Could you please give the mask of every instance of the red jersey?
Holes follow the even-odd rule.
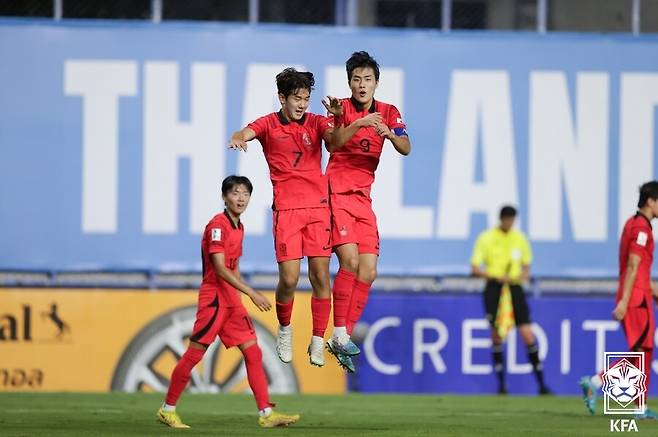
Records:
[[[332,193],[341,194],[351,192],[357,192],[370,197],[371,186],[375,178],[374,173],[378,166],[385,138],[379,135],[373,127],[359,129],[352,138],[339,149],[332,153],[327,168],[327,173]],[[369,108],[361,108],[356,100],[352,98],[346,98],[341,100],[343,108],[343,117],[345,126],[371,113],[378,112],[382,115],[383,121],[391,130],[398,129],[407,129],[397,108],[393,105],[374,100]]]
[[[321,168],[322,150],[322,139],[326,132],[333,127],[328,118],[317,114],[306,113],[300,121],[288,121],[280,111],[261,117],[246,126],[253,130],[261,144],[268,165],[273,188],[274,210],[279,210],[322,207],[328,207],[328,185]]]
[[[236,226],[226,211],[213,217],[207,225],[202,238],[202,257],[203,275],[201,289],[213,288],[219,291],[220,305],[229,307],[241,305],[241,299],[240,292],[217,275],[212,265],[210,256],[215,253],[223,253],[226,267],[231,271],[235,271],[242,253],[242,245],[244,233],[243,225],[239,221]]]
[[[641,305],[646,296],[651,303],[651,269],[653,258],[654,246],[654,242],[651,223],[644,215],[637,213],[636,215],[628,219],[623,229],[620,241],[619,258],[619,285],[616,299],[618,303],[621,299],[623,292],[623,284],[626,272],[629,254],[635,254],[641,257],[641,261],[635,282],[633,287],[629,304],[631,307]]]

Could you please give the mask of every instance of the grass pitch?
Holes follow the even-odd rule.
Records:
[[[281,412],[301,413],[300,423],[285,429],[261,429],[257,426],[254,402],[251,396],[222,394],[214,395],[200,395],[184,394],[178,406],[178,412],[186,423],[193,427],[188,430],[171,429],[155,422],[155,412],[162,401],[162,395],[154,394],[0,393],[0,436],[138,436],[183,434],[187,436],[208,435],[243,436],[281,435],[314,436],[459,436],[463,435],[500,436],[521,435],[544,436],[599,436],[610,432],[610,418],[600,414],[592,417],[587,414],[579,397],[566,397],[371,395],[322,396],[318,395],[300,395],[272,396]],[[658,421],[637,421],[640,434],[658,435]]]

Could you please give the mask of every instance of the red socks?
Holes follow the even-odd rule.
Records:
[[[242,351],[246,367],[248,380],[250,386],[254,395],[258,410],[273,406],[269,401],[268,383],[262,361],[262,353],[260,348],[257,343],[256,343]]]
[[[368,301],[368,296],[371,286],[371,285],[356,278],[354,285],[347,320],[347,332],[350,336],[353,328],[359,320]]]
[[[281,326],[286,326],[290,325],[291,318],[294,300],[295,299],[291,299],[288,303],[284,303],[277,301],[276,304],[276,308],[277,318]]]
[[[194,367],[202,358],[206,350],[189,347],[179,361],[171,375],[169,388],[165,399],[165,403],[172,406],[176,404],[181,394],[186,387],[189,381],[191,372]]]
[[[327,327],[331,310],[331,298],[321,298],[311,297],[311,307],[313,322],[313,335],[319,337],[324,337],[325,332]]]
[[[343,327],[347,325],[347,318],[354,287],[356,277],[355,273],[340,268],[335,276],[332,293],[333,291],[334,327]]]

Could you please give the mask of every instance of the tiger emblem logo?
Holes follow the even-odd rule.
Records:
[[[624,357],[611,367],[602,375],[603,383],[602,390],[609,398],[613,400],[623,408],[625,408],[645,393],[647,389],[646,384],[646,374]]]

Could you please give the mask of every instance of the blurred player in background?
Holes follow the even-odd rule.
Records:
[[[308,256],[309,277],[313,290],[311,309],[313,320],[313,330],[308,352],[311,364],[318,366],[324,366],[324,337],[331,309],[331,294],[329,270],[331,230],[327,181],[321,170],[322,140],[330,141],[333,128],[328,118],[307,112],[314,83],[313,73],[299,72],[292,68],[287,68],[276,76],[276,80],[281,110],[261,117],[231,136],[229,148],[247,151],[247,141],[259,139],[268,164],[273,188],[273,232],[276,258],[279,269],[279,278],[276,290],[276,311],[279,324],[277,343],[277,352],[281,361],[288,363],[292,360],[292,334],[291,317],[294,300],[294,293],[299,279],[301,259]]]
[[[379,237],[376,218],[372,208],[371,188],[383,148],[384,142],[387,138],[401,155],[408,155],[411,150],[411,145],[399,111],[394,105],[374,100],[374,94],[379,82],[380,72],[378,62],[365,51],[353,53],[346,63],[347,78],[351,93],[351,98],[338,99],[328,96],[328,101],[323,103],[334,119],[334,137],[327,147],[331,154],[327,169],[327,175],[329,179],[332,216],[332,243],[340,265],[333,287],[334,309],[334,331],[327,348],[350,373],[355,371],[351,357],[360,353],[359,349],[350,339],[352,329],[359,319],[366,305],[370,288],[376,277],[379,251]]]
[[[219,336],[226,348],[237,346],[243,354],[249,384],[253,392],[259,412],[259,425],[263,427],[286,426],[299,420],[299,415],[283,415],[272,410],[273,404],[269,402],[268,383],[262,361],[262,354],[251,319],[241,301],[240,292],[246,294],[260,311],[269,311],[272,305],[265,296],[254,290],[242,280],[239,267],[244,230],[240,217],[248,205],[253,188],[248,178],[239,176],[229,176],[222,182],[222,195],[226,208],[224,212],[213,217],[205,228],[202,240],[202,255],[203,277],[199,292],[197,314],[188,348],[179,361],[172,374],[165,402],[156,415],[159,422],[174,428],[189,428],[176,413],[176,403],[188,383],[193,368],[200,362],[207,348]]]
[[[651,280],[651,269],[653,260],[654,242],[651,220],[658,217],[658,180],[644,183],[640,188],[637,212],[626,221],[620,238],[619,255],[619,282],[616,298],[616,305],[613,311],[613,318],[622,324],[629,351],[644,352],[644,372],[646,376],[647,394],[649,389],[653,358],[653,345],[655,328],[654,299],[658,301],[658,290]],[[591,414],[595,414],[596,394],[603,384],[601,373],[590,377],[583,377],[580,381],[580,385],[583,390],[585,406]],[[658,419],[657,412],[646,409],[645,414],[636,418]]]
[[[498,379],[498,394],[507,394],[508,390],[505,380],[505,365],[503,351],[504,336],[501,336],[497,326],[499,303],[503,289],[509,287],[515,323],[528,351],[528,356],[538,383],[540,395],[551,393],[543,381],[543,366],[539,357],[538,343],[531,329],[531,319],[522,284],[529,280],[529,268],[532,261],[532,252],[528,241],[522,232],[513,228],[517,213],[513,206],[504,206],[500,212],[500,222],[498,226],[481,233],[476,240],[471,259],[471,271],[474,276],[487,279],[483,295],[486,316],[490,323],[491,329],[494,368]]]

